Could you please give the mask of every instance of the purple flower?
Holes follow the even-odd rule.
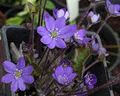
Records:
[[[34,82],[34,78],[30,75],[32,73],[33,69],[33,68],[34,67],[30,66],[25,67],[25,61],[23,57],[21,57],[18,62],[16,66],[14,63],[13,63],[9,61],[5,61],[3,64],[5,71],[8,72],[7,74],[2,77],[1,81],[4,83],[10,83],[11,81],[11,91],[15,92],[18,88],[22,91],[24,91],[26,88],[25,83],[30,84],[32,84]]]
[[[70,84],[71,81],[72,83],[73,79],[78,75],[76,73],[72,73],[72,67],[68,67],[58,66],[55,71],[56,72],[52,74],[52,75],[56,81],[60,84],[65,86]]]
[[[62,9],[57,10],[59,9],[53,9],[53,13],[55,17],[55,18],[59,18],[64,17],[66,19],[68,19],[70,14],[65,8],[60,8]]]
[[[74,33],[74,37],[75,41],[79,43],[80,44],[85,44],[89,42],[90,40],[90,38],[85,37],[86,33],[86,30],[85,29],[81,29],[79,30]]]
[[[85,83],[88,88],[94,88],[94,86],[97,82],[97,79],[95,75],[93,74],[87,73],[84,77]]]
[[[28,53],[31,52],[32,48],[31,48],[30,44],[23,44],[22,47],[22,49],[24,53]]]
[[[65,26],[65,18],[63,17],[59,18],[55,21],[53,17],[52,17],[47,13],[44,14],[44,15],[46,27],[40,26],[37,28],[37,32],[42,36],[41,41],[42,43],[47,45],[50,49],[52,49],[56,46],[59,48],[66,48],[66,44],[63,39],[67,38],[71,38],[69,37],[73,36],[74,33],[76,29],[76,25],[71,25]]]
[[[100,47],[99,43],[96,43],[94,39],[92,42],[92,50],[93,52],[97,52],[98,53]]]
[[[94,40],[92,40],[92,51],[95,52],[97,52],[99,54],[103,54],[105,57],[109,55],[106,51],[106,49],[102,47],[101,48],[99,43],[95,43],[97,42]],[[93,39],[94,36],[92,36],[92,39]]]
[[[109,55],[106,51],[106,49],[102,47],[99,49],[99,54],[103,54],[105,57]]]
[[[106,2],[107,8],[110,14],[120,16],[120,4],[113,4],[109,1],[111,0],[106,0]]]
[[[71,67],[72,65],[72,64],[69,60],[65,59],[65,60],[60,61],[59,66],[63,65],[61,66],[65,67]]]
[[[90,11],[88,15],[88,21],[90,19],[91,24],[92,23],[96,23],[99,19],[100,15],[98,14],[96,14],[92,11]]]
[[[95,52],[99,53],[100,45],[98,42],[97,44],[95,40],[92,40],[92,51]],[[93,35],[91,39],[93,39],[94,35]]]

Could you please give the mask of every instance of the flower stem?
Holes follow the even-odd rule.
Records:
[[[43,24],[43,20],[45,9],[47,1],[48,0],[45,0],[45,1],[43,9],[41,21],[41,26]]]
[[[99,28],[91,41],[92,42],[95,38],[97,35],[98,33],[99,35],[99,33],[103,27],[106,23],[107,21],[107,20],[112,16],[108,14],[105,19],[102,23],[100,27]]]
[[[38,61],[38,66],[40,64],[48,50],[48,46],[43,53],[43,54],[39,62]]]
[[[42,25],[41,24],[41,20],[42,14],[41,16],[42,10],[42,0],[40,0],[40,7],[38,13],[39,14],[38,17],[38,26]]]
[[[54,78],[51,82],[46,88],[44,92],[47,93],[47,91],[54,82]]]
[[[46,59],[43,67],[43,71],[41,75],[41,79],[43,75],[46,67],[49,55],[49,51],[50,51],[48,48]]]
[[[85,72],[90,68],[99,62],[99,60],[97,58],[93,63],[86,67],[83,71],[83,74]]]
[[[30,45],[31,43],[34,49],[34,22],[35,14],[33,12],[32,17],[32,26],[30,36],[30,41],[29,39]]]
[[[119,76],[120,78],[120,73],[112,80],[111,80],[104,84],[98,87],[91,89],[90,89],[87,91],[77,93],[73,94],[69,94],[72,95],[77,95],[84,94],[89,95],[104,88],[106,88],[112,85],[114,85],[120,82]]]
[[[79,21],[78,22],[77,27],[79,27],[83,20],[86,16],[89,10],[91,9],[92,5],[93,4],[90,4],[87,9],[82,15]]]
[[[72,89],[72,91],[71,91],[67,94],[68,96],[73,92],[74,92],[76,88],[77,88],[83,83],[84,83],[82,79],[81,82]]]
[[[67,49],[72,45],[70,43],[67,47],[67,48],[64,49],[59,51],[52,61],[50,63],[47,68],[51,68],[50,67],[59,57],[65,53]]]

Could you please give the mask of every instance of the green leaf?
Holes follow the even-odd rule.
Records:
[[[72,25],[76,24],[76,20],[72,20],[74,21],[70,22],[70,25]]]
[[[33,66],[34,70],[33,74],[34,72],[34,75],[39,76],[40,76],[41,72],[42,72],[42,68],[38,65],[35,63],[34,62],[34,55],[33,51],[28,54],[23,56],[26,56],[29,64]]]
[[[30,2],[27,3],[29,4],[27,4],[30,12],[33,13],[37,12],[36,11],[36,9],[34,5]]]
[[[28,14],[28,11],[21,11],[23,12],[20,12],[16,15],[20,16],[23,16]]]
[[[30,64],[33,66],[34,70],[34,75],[39,76],[40,76],[40,75],[42,72],[42,68],[38,65],[34,63]]]
[[[20,17],[13,17],[8,19],[7,20],[7,24],[20,25],[24,20],[24,18]]]
[[[55,8],[55,5],[49,0],[48,0],[46,6],[46,8],[51,10]]]
[[[89,48],[85,47],[80,47],[82,48],[77,48],[75,49],[75,53],[74,58],[72,62],[73,62],[73,69],[77,71],[79,79],[81,78],[81,76],[83,65],[84,64],[86,60],[89,55]]]

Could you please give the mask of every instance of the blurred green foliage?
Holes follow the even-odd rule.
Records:
[[[32,10],[34,7],[34,12],[36,9],[37,12],[35,14],[35,26],[37,26],[38,20],[38,12],[39,4],[39,0],[38,1],[34,0],[20,0],[22,1],[19,0],[15,2],[14,5],[19,5],[20,4],[25,5],[24,10],[18,13],[17,14],[16,16],[11,18],[7,19],[7,24],[19,25],[25,22],[30,22],[31,21],[32,13],[30,13],[30,11],[28,7],[28,3],[29,1],[32,5],[33,4]],[[55,6],[52,2],[51,0],[48,0],[46,5],[46,9],[47,9],[51,10],[55,8]],[[45,0],[43,0],[42,4],[43,2],[42,6],[43,4],[44,5]],[[43,8],[44,6],[41,7]]]

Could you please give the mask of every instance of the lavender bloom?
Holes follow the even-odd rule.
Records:
[[[106,49],[102,47],[102,48],[99,49],[99,54],[103,54],[105,57],[109,55],[106,51]]]
[[[100,47],[99,43],[98,42],[97,44],[95,40],[92,40],[92,50],[93,52],[97,52],[98,54]],[[93,39],[94,35],[93,35],[91,39]]]
[[[71,25],[65,26],[65,18],[63,17],[59,18],[55,21],[53,17],[52,17],[47,13],[44,14],[44,15],[46,27],[40,26],[37,28],[37,32],[42,36],[41,41],[42,43],[47,45],[50,49],[52,49],[56,46],[59,48],[66,48],[66,44],[63,39],[70,38],[72,36],[73,36],[74,33],[76,28],[76,25]]]
[[[72,67],[64,67],[61,65],[62,66],[58,66],[55,71],[56,72],[52,74],[52,75],[57,82],[62,85],[65,86],[71,84],[69,83],[73,81],[73,79],[78,75],[76,73],[72,73]]]
[[[58,18],[65,17],[63,18],[68,19],[70,14],[65,8],[60,9],[59,10],[57,9],[53,9],[53,13],[56,19]]]
[[[94,39],[92,42],[92,49],[93,51],[98,53],[100,47],[99,43],[96,43]]]
[[[23,44],[22,47],[22,49],[24,53],[28,53],[31,52],[32,48],[31,48],[30,44]]]
[[[5,75],[4,75],[1,80],[3,83],[8,83],[12,82],[11,85],[11,91],[15,92],[18,88],[22,91],[24,91],[26,88],[25,83],[30,84],[32,84],[34,82],[34,78],[30,75],[32,73],[33,69],[33,68],[34,67],[30,66],[25,67],[25,61],[23,57],[21,57],[18,62],[16,66],[14,63],[13,63],[9,61],[5,61],[3,64],[5,71],[9,73]]]
[[[88,21],[90,19],[91,24],[92,23],[96,23],[99,19],[100,15],[98,14],[96,14],[92,11],[90,11],[88,15]]]
[[[111,0],[106,0],[106,2],[107,8],[110,14],[120,16],[120,4],[113,4],[109,1]]]
[[[97,79],[95,75],[93,74],[87,73],[84,77],[85,83],[88,88],[94,88],[94,86],[97,82]]]
[[[80,44],[85,44],[89,42],[90,40],[90,38],[85,37],[86,33],[86,30],[85,29],[82,29],[78,30],[78,31],[74,33],[74,37],[75,41],[79,43]]]
[[[65,59],[65,60],[60,61],[59,66],[61,66],[61,65],[65,67],[71,67],[72,65],[72,64],[69,60]]]

